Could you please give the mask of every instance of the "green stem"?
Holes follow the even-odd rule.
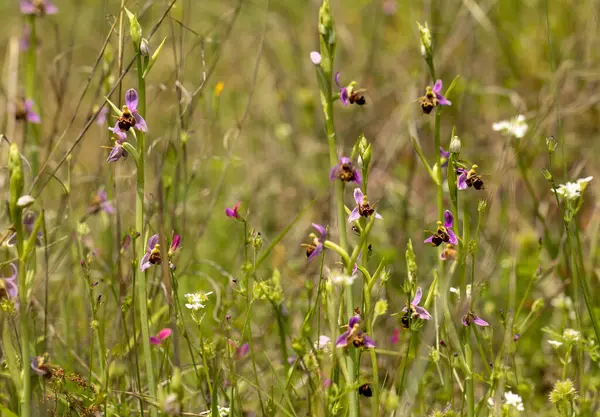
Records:
[[[573,262],[575,266],[577,279],[582,293],[583,293],[585,304],[592,323],[597,340],[600,341],[600,329],[596,320],[595,314],[593,310],[593,301],[590,294],[586,279],[586,276],[583,264],[580,265],[580,262],[583,262],[583,256],[581,252],[581,245],[578,228],[575,218],[570,222],[575,224],[572,228],[568,226],[568,239],[569,247],[574,256]],[[573,245],[573,241],[572,234],[574,234],[577,245],[576,249]],[[575,258],[575,252],[577,252],[577,258]]]
[[[29,362],[30,354],[29,325],[27,318],[28,317],[27,310],[29,305],[27,284],[26,281],[26,262],[24,250],[24,240],[20,208],[14,221],[14,226],[16,230],[17,240],[17,248],[19,256],[18,271],[19,299],[19,317],[21,337],[22,378],[22,390],[20,398],[21,412],[21,416],[26,417],[30,417],[31,393],[31,379]]]
[[[434,137],[436,157],[436,169],[435,173],[437,178],[437,198],[438,216],[438,220],[443,221],[443,214],[444,210],[443,203],[443,189],[442,176],[441,165],[440,142],[440,129],[441,107],[437,105],[436,109],[435,120]]]
[[[474,417],[475,413],[474,389],[473,370],[473,357],[471,348],[469,344],[470,334],[468,326],[465,336],[465,345],[464,343],[465,356],[468,368],[468,372],[466,380],[467,411],[469,417]]]
[[[324,56],[322,63],[322,68],[325,82],[320,83],[321,87],[321,94],[324,114],[326,121],[326,129],[328,141],[329,156],[330,166],[334,166],[338,163],[338,158],[336,150],[336,139],[333,115],[332,78],[332,65],[334,57],[334,53],[333,48],[324,47],[324,43],[321,39],[321,53],[324,55],[326,51],[328,56]],[[348,248],[346,225],[346,218],[344,200],[344,190],[345,184],[341,181],[335,181],[335,195],[340,246],[346,253]],[[352,389],[348,392],[349,406],[349,416],[354,417],[358,416],[358,398],[356,390]],[[347,384],[353,387],[355,379],[354,361],[350,354],[347,357]],[[354,313],[353,301],[351,287],[347,287],[344,291],[346,300],[346,306],[348,317],[352,317]],[[351,265],[346,265],[346,267],[351,269]]]
[[[34,97],[36,89],[35,81],[36,71],[36,54],[37,44],[36,40],[37,36],[36,25],[36,16],[29,16],[30,40],[26,58],[25,89],[25,99],[33,100],[35,106],[39,106]],[[40,145],[39,140],[39,129],[34,125],[26,122],[26,132],[32,131],[34,137],[34,141],[31,154],[32,173],[34,177],[37,176],[39,164],[38,151]]]
[[[146,365],[147,379],[150,396],[155,400],[157,395],[153,364],[152,353],[149,340],[150,336],[147,306],[147,276],[145,272],[140,272],[139,276],[137,289],[138,293],[139,309],[144,359]],[[145,252],[144,247],[145,242],[144,223],[144,202],[145,180],[145,132],[139,131],[137,138],[137,148],[139,152],[137,164],[136,199],[136,229],[140,236],[136,241],[138,256]],[[137,59],[138,85],[138,112],[143,116],[147,116],[146,111],[146,95],[145,80],[142,76],[143,72],[143,66],[142,57],[138,50]],[[152,417],[157,416],[157,410],[153,406],[150,410]]]

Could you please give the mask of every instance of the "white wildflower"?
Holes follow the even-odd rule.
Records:
[[[566,343],[567,342],[575,342],[579,340],[581,335],[582,334],[578,331],[573,329],[565,329],[563,333],[563,337]]]
[[[449,291],[452,293],[456,294],[458,298],[459,297],[460,299],[460,289],[454,287],[450,287]]]
[[[524,115],[520,115],[510,120],[506,120],[494,123],[493,122],[492,128],[494,131],[498,131],[507,136],[512,136],[516,138],[520,138],[524,137],[528,129],[528,126]]]
[[[560,347],[563,343],[559,341],[553,340],[548,340],[548,343],[552,345],[552,346],[556,348]]]
[[[510,391],[504,393],[505,404],[509,406],[513,406],[515,408],[519,411],[524,411],[524,407],[523,405],[522,398],[517,394],[515,394]]]
[[[472,289],[471,284],[467,284],[465,290],[466,297],[469,298],[471,297]]]
[[[494,407],[494,403],[495,404],[493,399],[492,397],[488,397],[487,402],[490,407]]]
[[[590,176],[588,177],[579,179],[575,182],[568,182],[564,184],[559,185],[556,189],[556,193],[563,199],[571,201],[577,200],[581,196],[588,184],[594,177]]]
[[[347,274],[342,271],[338,270],[334,270],[329,273],[329,278],[333,283],[344,286],[351,286],[356,278],[357,278],[357,274],[349,275]]]
[[[314,348],[317,350],[324,350],[328,348],[330,341],[331,343],[331,338],[325,335],[320,335],[318,340],[314,343]]]
[[[197,310],[205,308],[205,304],[208,300],[208,296],[214,292],[210,292],[201,292],[185,294],[185,296],[188,302],[185,305],[186,308],[197,311]]]

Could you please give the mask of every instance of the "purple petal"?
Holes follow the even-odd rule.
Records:
[[[148,240],[147,245],[147,249],[148,251],[152,251],[154,248],[159,242],[159,235],[157,234],[153,234]]]
[[[351,223],[358,220],[360,217],[359,207],[357,205],[352,211],[349,217],[348,218],[348,223]]]
[[[150,256],[150,252],[146,252],[140,262],[140,270],[143,271],[147,269],[152,265],[149,261]]]
[[[241,359],[245,356],[246,356],[249,351],[249,345],[250,344],[246,343],[236,349],[236,359]]]
[[[347,88],[342,88],[340,91],[340,99],[344,105],[345,106],[347,107],[350,103],[349,102],[349,98]]]
[[[360,317],[359,315],[355,315],[350,318],[348,326],[349,326],[349,329],[351,329],[356,325],[360,323]]]
[[[308,255],[307,261],[310,261],[318,256],[322,252],[323,248],[323,244],[319,243],[317,246],[309,256]]]
[[[466,182],[467,177],[467,173],[466,172],[462,172],[464,173],[461,173],[457,180],[457,187],[459,190],[463,190],[468,188],[468,186]]]
[[[352,270],[352,275],[356,274],[356,273],[358,269],[358,264],[356,263],[355,262]]]
[[[119,160],[123,155],[124,151],[124,149],[121,145],[117,143],[111,150],[107,158],[106,162],[115,162]]]
[[[113,205],[109,202],[105,202],[101,204],[103,211],[109,214],[112,214],[116,212],[116,210]]]
[[[462,318],[462,323],[464,326],[468,326],[469,325],[468,320],[468,314],[465,314]]]
[[[376,219],[383,219],[383,217],[377,212],[376,211],[374,215]]]
[[[433,241],[433,236],[431,236],[423,241],[425,242],[423,243],[432,243]]]
[[[357,169],[354,169],[353,174],[353,180],[356,184],[360,185],[362,182],[362,180],[361,175]]]
[[[329,179],[332,180],[332,181],[337,179],[337,173],[339,168],[339,164],[337,165],[336,165],[330,170]]]
[[[166,339],[167,338],[172,334],[172,330],[169,328],[164,328],[159,332],[157,336],[161,341]]]
[[[44,12],[45,14],[50,15],[56,14],[58,12],[58,8],[53,4],[51,2],[47,2],[45,5]]]
[[[422,291],[421,287],[418,287],[416,290],[415,296],[411,302],[411,305],[415,306],[419,304],[421,300],[422,296]]]
[[[133,113],[137,112],[138,102],[138,94],[136,90],[134,89],[128,89],[125,95],[125,103],[129,110]]]
[[[342,89],[342,88],[339,82],[340,76],[340,72],[337,72],[335,76],[335,81],[337,86],[341,89]]]
[[[450,156],[450,152],[445,151],[440,145],[440,154],[442,158],[449,158]]]
[[[180,235],[176,234],[173,239],[173,240],[171,244],[171,249],[172,251],[176,251],[179,247],[181,243],[181,239]]]
[[[21,13],[26,14],[35,14],[37,13],[37,9],[33,4],[31,1],[25,0],[21,0],[20,5],[20,7]]]
[[[127,134],[119,128],[118,124],[118,120],[116,123],[115,121],[115,126],[111,128],[109,127],[108,129],[114,133],[112,134],[115,134],[119,140],[125,141],[127,138]]]
[[[373,339],[367,335],[365,334],[363,334],[364,346],[367,348],[375,348],[376,346],[376,345]]]
[[[458,243],[458,240],[456,234],[451,229],[447,229],[447,232],[449,236],[449,241],[448,243],[455,245],[459,244]]]
[[[390,338],[390,342],[393,344],[397,344],[399,342],[400,336],[400,329],[394,329],[393,334]]]
[[[351,163],[351,159],[349,157],[343,156],[341,157],[340,158],[340,164],[349,164]]]
[[[12,281],[16,280],[18,274],[18,270],[15,264],[13,263],[8,264],[10,265],[13,271],[13,274],[10,276],[5,278],[5,280],[9,280]]]
[[[358,188],[358,187],[354,189],[354,193],[353,193],[356,204],[359,205],[363,202],[364,198],[364,195],[360,188]]]
[[[415,310],[419,317],[424,320],[428,320],[431,319],[431,316],[428,311],[424,309],[425,308],[419,306],[415,306]]]
[[[26,114],[26,119],[29,123],[36,124],[40,124],[41,122],[41,118],[39,114],[33,111],[28,111]]]
[[[407,312],[408,311],[408,307],[406,305],[402,310],[402,312]]]
[[[150,343],[155,345],[159,345],[161,344],[161,340],[158,338],[154,336],[150,336],[149,341],[150,339]]]
[[[432,90],[433,90],[433,92],[437,94],[438,93],[441,91],[442,87],[442,82],[439,78],[435,83]]]
[[[147,132],[148,128],[145,120],[139,113],[135,112],[133,115],[136,121],[135,128],[136,129],[143,132]]]
[[[104,107],[101,109],[100,110],[96,119],[96,124],[100,126],[104,125],[105,122],[106,124],[108,112],[108,107]]]
[[[26,116],[26,120],[31,123],[37,124],[41,123],[41,119],[38,113],[35,112],[33,108],[34,108],[34,104],[32,100],[31,99],[27,99],[24,106],[25,108]]]
[[[448,210],[447,209],[444,213],[444,227],[449,228],[453,227],[453,221],[454,219],[452,213]]]
[[[226,208],[225,211],[226,216],[233,218],[237,218],[237,216],[235,212],[232,208]]]
[[[314,228],[318,231],[321,236],[322,237],[326,236],[327,232],[326,227],[322,225],[318,224],[312,223],[313,228]]]
[[[336,343],[336,347],[343,347],[347,346],[348,342],[348,338],[350,334],[350,331],[346,331],[337,338]]]
[[[447,100],[443,95],[436,93],[436,97],[438,100],[438,104],[441,105],[450,105],[452,104],[451,101]]]
[[[474,323],[479,326],[486,327],[484,326],[489,326],[489,323],[477,316],[475,316],[473,322]]]

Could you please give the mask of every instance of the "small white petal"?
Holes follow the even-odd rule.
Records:
[[[17,201],[17,206],[23,208],[25,208],[31,206],[35,201],[35,200],[32,196],[28,195],[24,195],[26,196],[21,196]]]

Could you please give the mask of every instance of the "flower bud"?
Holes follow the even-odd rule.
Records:
[[[552,182],[553,178],[552,174],[551,173],[548,169],[544,168],[542,169],[542,173],[544,177],[547,181]]]
[[[140,48],[140,45],[142,37],[142,28],[138,20],[136,15],[132,13],[126,8],[125,9],[127,14],[130,22],[130,35],[135,49],[137,52]]]
[[[28,195],[26,195],[20,197],[17,202],[17,206],[23,209],[24,208],[31,206],[35,201],[35,200],[32,196]]]
[[[318,29],[322,39],[326,45],[330,46],[335,44],[335,32],[333,19],[331,15],[329,0],[324,0],[322,5],[319,11],[319,20]]]
[[[17,144],[14,142],[10,144],[8,159],[8,165],[10,176],[10,182],[9,205],[11,217],[15,222],[17,218],[17,211],[21,209],[18,206],[18,201],[23,192],[24,186],[24,178],[21,158]]]
[[[431,57],[432,53],[432,38],[431,33],[426,22],[424,26],[417,22],[419,28],[421,44],[421,51],[422,55],[426,58]]]
[[[544,300],[543,298],[539,298],[535,300],[532,305],[532,313],[536,313],[540,311],[540,310],[544,308]]]
[[[554,388],[550,394],[550,401],[558,407],[562,406],[566,406],[572,402],[573,400],[577,398],[577,392],[572,381],[569,379],[562,381],[559,380],[555,383]]]
[[[461,148],[462,146],[460,138],[457,136],[453,136],[450,143],[449,150],[452,154],[458,154],[461,152]]]
[[[374,316],[377,317],[382,316],[387,313],[388,307],[388,302],[385,300],[381,299],[376,302],[374,310]]]
[[[554,152],[556,148],[558,143],[557,142],[553,136],[550,136],[546,138],[546,142],[548,147],[548,151],[551,153],[553,153]]]
[[[147,57],[151,55],[151,49],[148,41],[144,38],[142,38],[140,46],[140,52],[143,56]]]

